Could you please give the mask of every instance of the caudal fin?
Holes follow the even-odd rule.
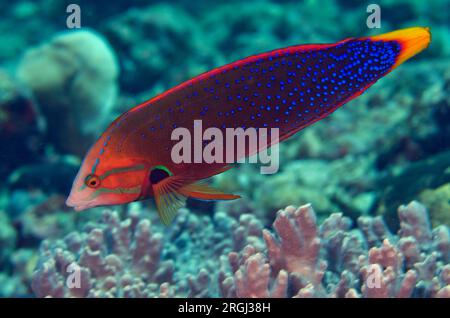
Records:
[[[393,68],[395,68],[410,58],[414,56],[422,51],[428,47],[431,41],[431,35],[430,28],[426,27],[411,27],[375,36],[367,37],[369,39],[376,41],[395,41],[399,43],[401,47],[401,51],[394,64]]]

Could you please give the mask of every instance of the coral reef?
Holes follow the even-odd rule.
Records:
[[[267,231],[263,232],[267,248],[266,258],[259,253],[248,256],[248,251],[241,257],[240,268],[235,274],[235,283],[242,296],[252,297],[273,295],[280,296],[280,290],[284,290],[283,297],[417,297],[449,297],[448,272],[450,268],[448,261],[448,227],[435,228],[433,236],[429,225],[425,208],[417,202],[412,202],[407,206],[400,206],[399,211],[402,226],[397,237],[380,230],[380,219],[369,219],[361,220],[360,224],[365,224],[366,230],[349,230],[351,221],[340,214],[332,214],[318,227],[315,220],[315,214],[310,205],[303,206],[299,208],[289,207],[279,212],[274,225],[277,236]],[[367,228],[377,229],[380,244],[376,244],[370,239],[375,246],[368,248]],[[273,293],[272,288],[278,292]]]
[[[0,268],[4,269],[0,273],[0,297],[28,297],[32,294],[30,285],[31,275],[36,265],[36,250],[27,248],[19,248],[20,233],[17,233],[14,226],[5,212],[0,210]]]
[[[450,67],[449,0],[430,1],[382,0],[377,2],[382,8],[382,28],[371,30],[366,27],[367,3],[351,0],[308,1],[240,0],[193,1],[177,0],[166,3],[148,1],[103,3],[94,1],[82,1],[82,30],[66,31],[66,5],[63,1],[38,0],[0,2],[0,154],[0,184],[0,297],[64,296],[79,297],[256,297],[449,297],[449,266]],[[242,195],[242,199],[229,202],[211,202],[189,201],[187,209],[182,209],[171,227],[162,228],[150,203],[115,207],[116,213],[93,209],[79,215],[64,206],[64,201],[86,149],[109,122],[119,114],[169,88],[205,71],[251,54],[300,43],[333,42],[347,37],[380,33],[414,25],[430,25],[433,35],[432,45],[424,52],[381,80],[363,95],[332,115],[280,145],[280,171],[273,176],[259,175],[257,165],[242,165],[212,179],[212,183],[224,191]],[[64,284],[73,272],[66,272],[67,264],[77,264],[81,270],[82,289],[72,290]],[[151,254],[142,252],[142,263],[132,258],[150,243]],[[415,203],[397,210],[398,205],[418,199],[428,210]],[[276,211],[288,205],[302,206],[307,201],[312,205]]]
[[[145,297],[160,296],[167,291],[167,285],[172,279],[173,265],[171,261],[164,262],[160,261],[161,247],[161,234],[151,232],[151,223],[147,220],[138,221],[130,219],[120,222],[116,213],[106,213],[104,221],[106,225],[106,229],[96,228],[92,229],[86,236],[75,232],[68,236],[57,247],[51,248],[45,242],[41,248],[41,253],[47,258],[40,264],[41,269],[35,274],[32,283],[33,289],[37,296],[68,297]],[[74,288],[70,288],[70,277],[79,274],[73,277]]]
[[[217,211],[213,219],[199,217],[182,210],[174,226],[163,235],[159,226],[134,214],[121,221],[115,212],[105,211],[103,225],[88,225],[85,233],[74,232],[53,244],[47,240],[42,244],[39,265],[33,276],[33,290],[38,297],[187,297],[417,297],[450,297],[450,236],[448,227],[440,226],[431,231],[426,208],[414,200],[408,205],[399,207],[400,229],[397,235],[390,234],[381,219],[366,217],[359,220],[359,229],[352,229],[350,219],[338,213],[331,214],[321,225],[317,225],[315,213],[310,204],[297,208],[290,206],[278,212],[273,226],[274,232],[263,230],[260,222],[251,215],[243,215],[237,220]],[[214,265],[219,259],[222,264],[220,268]],[[78,282],[74,277],[74,272],[79,273]]]

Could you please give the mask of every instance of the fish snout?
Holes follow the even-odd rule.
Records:
[[[75,199],[72,194],[66,199],[65,204],[68,206],[73,208],[78,212],[87,209],[93,205],[91,202],[81,202]]]

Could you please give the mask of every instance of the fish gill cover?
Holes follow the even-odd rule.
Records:
[[[69,7],[67,2],[39,1],[0,1],[0,136],[1,140],[0,191],[0,297],[434,297],[450,297],[450,54],[449,1],[379,1],[380,26],[364,3],[343,0],[317,1],[187,1],[115,2],[104,7],[101,2],[80,1]],[[279,170],[274,174],[260,174],[262,164],[212,165],[193,166],[172,164],[167,159],[172,145],[167,138],[175,128],[184,127],[194,131],[193,119],[202,119],[203,127],[280,127],[280,141],[302,128],[306,129],[279,144]],[[95,207],[79,213],[65,204],[80,165],[78,189],[88,189],[103,204],[121,203],[107,208]],[[234,66],[195,81],[197,75],[262,52],[273,52]],[[403,42],[393,30],[406,30],[408,37],[419,34],[420,41]],[[418,25],[430,27],[433,43],[421,54],[405,62],[429,43],[428,30],[412,28]],[[145,155],[146,162],[127,157],[129,153]],[[180,84],[186,95],[170,89]],[[212,175],[204,184],[191,183]]]

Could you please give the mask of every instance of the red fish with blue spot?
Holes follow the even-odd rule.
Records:
[[[159,215],[164,224],[169,224],[188,197],[206,200],[227,200],[239,198],[239,196],[225,193],[199,181],[220,173],[231,167],[225,163],[174,163],[171,157],[171,150],[176,142],[170,137],[176,127],[184,127],[193,132],[193,120],[202,120],[203,129],[214,127],[221,129],[244,127],[279,128],[279,139],[274,142],[282,141],[315,122],[327,116],[344,104],[360,95],[378,80],[429,45],[431,37],[428,27],[413,27],[376,36],[357,38],[350,38],[334,44],[319,44],[294,46],[249,57],[202,74],[167,91],[129,110],[114,121],[90,149],[83,162],[66,203],[79,211],[96,206],[122,204],[154,197]]]

